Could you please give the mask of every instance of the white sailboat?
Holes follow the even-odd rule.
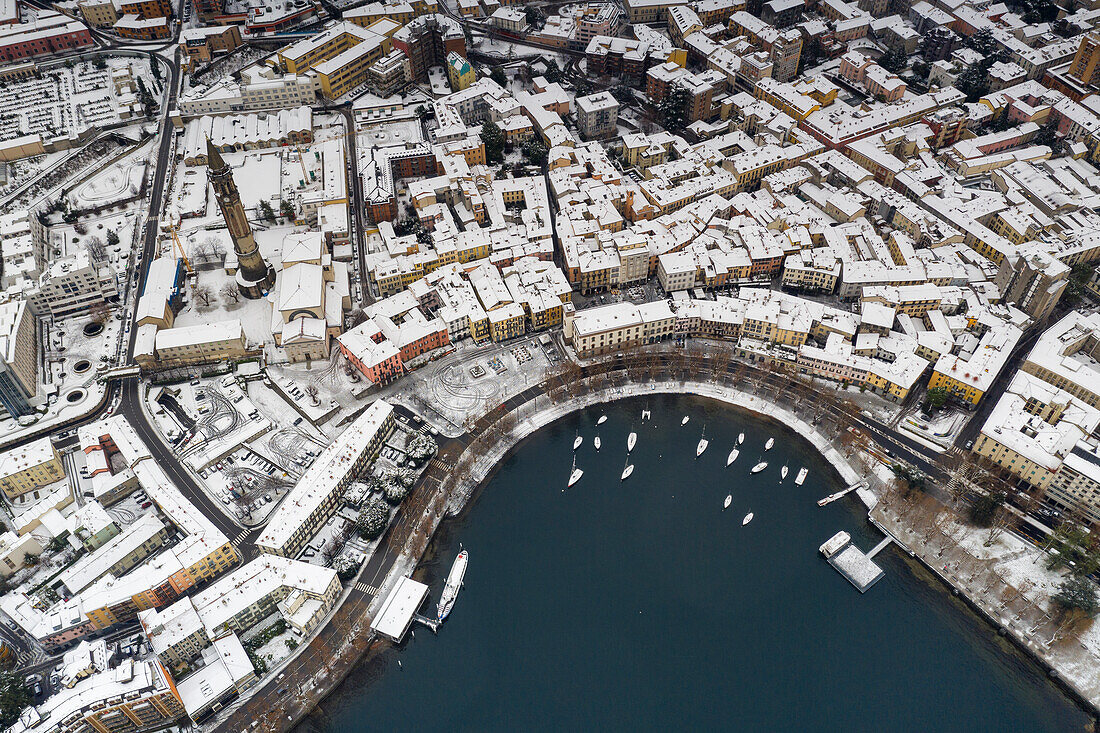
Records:
[[[751,522],[754,516],[753,512],[749,512],[744,518],[742,522],[742,526],[744,526]]]
[[[593,443],[597,451],[599,451],[601,447],[602,443],[600,438],[599,436],[595,436],[593,440]]]
[[[684,416],[681,422],[682,426],[687,424],[689,422],[690,418],[689,416]]]
[[[727,509],[730,505],[732,501],[732,494],[729,494],[725,499],[723,505],[723,510]]]
[[[784,465],[781,469],[781,482],[787,477],[788,473],[788,466]]]
[[[803,485],[805,480],[808,475],[808,469],[804,467],[800,469],[795,480],[795,485],[799,486]]]
[[[567,485],[567,488],[571,487],[577,483],[583,475],[583,470],[576,468],[576,460],[574,455],[572,471]]]
[[[705,438],[705,423],[702,434],[702,435],[697,445],[696,455],[697,459],[707,448],[710,442]]]
[[[738,436],[737,443],[739,445],[743,443],[745,439],[745,435],[742,431]]]
[[[637,433],[632,430],[628,437],[627,443],[628,453],[632,451],[636,444],[637,438]]]
[[[621,475],[621,481],[625,481],[632,473],[634,469],[634,464],[627,464],[624,469]]]
[[[583,436],[577,435],[573,443],[573,451],[577,450],[583,442]]]
[[[767,468],[767,462],[760,462],[751,469],[750,473],[753,474],[760,472]]]
[[[726,465],[727,466],[731,465],[735,461],[739,455],[739,451],[737,448],[733,448],[728,455]]]
[[[765,445],[765,450],[769,450],[773,447],[774,443],[774,438],[769,438]]]
[[[601,425],[606,422],[608,418],[607,417],[606,415],[602,415],[597,421],[596,425]]]

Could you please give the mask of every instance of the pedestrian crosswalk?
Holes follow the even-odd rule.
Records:
[[[355,589],[360,592],[366,593],[370,595],[376,595],[378,591],[377,587],[373,585],[369,585],[360,581],[355,584]]]
[[[447,472],[454,466],[453,462],[436,456],[430,463],[430,468],[439,470],[443,472]]]
[[[247,529],[241,531],[230,543],[235,547],[239,547],[240,545],[248,535],[252,531]]]

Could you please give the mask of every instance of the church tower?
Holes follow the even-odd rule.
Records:
[[[259,299],[275,284],[275,272],[271,265],[264,260],[257,247],[230,169],[208,137],[207,141],[209,178],[214,190],[216,199],[231,236],[238,261],[236,280],[241,295],[249,299]]]

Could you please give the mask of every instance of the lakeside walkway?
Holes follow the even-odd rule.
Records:
[[[389,588],[400,576],[414,571],[445,515],[457,515],[508,453],[527,436],[569,413],[604,402],[653,393],[687,393],[715,399],[785,423],[812,443],[832,465],[847,486],[864,480],[871,486],[858,494],[871,511],[871,519],[885,532],[899,539],[905,535],[901,524],[886,520],[874,497],[887,494],[885,480],[865,465],[853,467],[854,445],[846,441],[843,411],[826,399],[805,401],[805,392],[767,386],[769,378],[786,378],[763,370],[755,388],[750,378],[754,369],[743,364],[701,359],[689,367],[670,363],[641,375],[640,357],[589,365],[567,375],[558,374],[509,398],[474,422],[465,433],[446,442],[398,513],[378,550],[354,580],[330,620],[282,672],[265,677],[254,693],[216,726],[225,731],[289,730],[316,707],[323,717],[323,701],[367,654],[382,650],[388,643],[369,636],[369,626]],[[1100,700],[1100,689],[1090,691],[1070,686],[1095,707]],[[1082,670],[1079,659],[1074,666],[1081,672],[1100,668],[1095,658]],[[978,587],[961,585],[963,592],[980,593]],[[810,413],[805,420],[795,410]]]

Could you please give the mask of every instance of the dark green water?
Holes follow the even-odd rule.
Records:
[[[454,612],[436,637],[421,627],[405,645],[358,669],[299,731],[436,730],[630,730],[679,729],[795,731],[1080,731],[1088,719],[1033,666],[942,590],[915,577],[893,548],[877,556],[887,576],[862,596],[822,559],[816,548],[839,529],[847,530],[865,551],[880,539],[854,500],[819,508],[815,500],[838,489],[839,480],[809,444],[787,429],[708,401],[670,396],[650,399],[653,423],[638,424],[644,400],[629,400],[569,417],[531,437],[503,465],[460,520],[446,524],[422,573],[433,586],[432,608],[460,542],[470,551],[470,564]],[[585,477],[563,494],[571,465],[573,440],[578,429],[585,439],[577,459]],[[630,426],[639,432],[633,477],[620,484]],[[767,471],[749,476],[768,436],[776,437]],[[727,469],[724,461],[740,430],[747,434],[740,457]],[[694,451],[705,421],[710,447],[698,461]],[[610,418],[598,430],[604,445],[597,455],[592,443],[600,413]],[[811,469],[804,487],[792,485],[800,465]],[[778,470],[785,462],[792,470],[781,487]],[[727,493],[735,497],[729,511],[721,511]],[[756,515],[750,526],[740,526],[748,510]]]

